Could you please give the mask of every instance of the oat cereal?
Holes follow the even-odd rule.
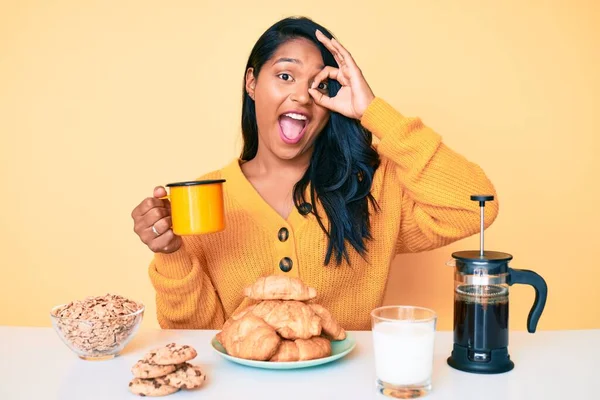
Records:
[[[54,309],[52,315],[57,318],[55,326],[65,341],[77,352],[90,356],[102,355],[117,351],[122,344],[127,340],[136,328],[142,317],[142,313],[130,315],[144,309],[141,304],[118,295],[108,294],[102,296],[88,297],[83,300],[74,301]]]

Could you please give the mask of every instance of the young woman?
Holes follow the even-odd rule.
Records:
[[[438,135],[417,118],[406,117],[373,93],[352,56],[325,28],[306,18],[288,18],[274,24],[259,38],[251,52],[244,74],[242,121],[243,149],[241,156],[219,170],[203,175],[198,179],[225,179],[226,230],[208,235],[177,237],[171,230],[170,207],[163,187],[156,187],[152,196],[143,200],[132,212],[135,233],[155,253],[148,272],[156,293],[158,321],[163,328],[220,329],[225,320],[238,309],[248,306],[242,290],[262,275],[281,274],[298,277],[318,291],[317,301],[330,311],[344,328],[352,330],[370,329],[370,311],[381,304],[391,262],[398,253],[432,250],[474,234],[479,230],[479,204],[470,200],[472,194],[496,194],[493,186],[480,167],[447,147]],[[497,202],[490,202],[486,214],[486,227],[492,223],[498,212]]]

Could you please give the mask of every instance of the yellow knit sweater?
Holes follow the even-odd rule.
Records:
[[[360,123],[380,140],[376,148],[383,161],[374,177],[372,192],[381,209],[371,219],[374,240],[367,242],[369,252],[365,260],[349,246],[351,264],[323,266],[327,242],[326,237],[312,214],[304,216],[294,208],[286,221],[264,201],[243,174],[237,159],[223,169],[206,174],[202,178],[225,178],[225,198],[226,229],[221,232],[184,238],[182,247],[172,254],[155,254],[149,269],[150,279],[156,291],[157,317],[161,327],[183,329],[220,329],[225,320],[238,309],[248,304],[243,295],[243,288],[261,276],[272,274],[286,274],[298,277],[318,291],[317,301],[329,310],[344,328],[351,330],[370,330],[370,311],[381,304],[391,262],[397,253],[418,252],[434,249],[479,232],[479,203],[469,200],[472,194],[496,194],[493,186],[480,167],[447,147],[439,135],[423,124],[419,118],[406,118],[382,99],[375,98],[364,114]],[[498,213],[498,201],[493,201],[486,208],[486,227],[492,223]],[[278,234],[282,228],[287,229],[287,240],[281,241],[286,235]],[[292,268],[287,272],[282,272],[281,265]],[[319,215],[326,216],[317,204]]]

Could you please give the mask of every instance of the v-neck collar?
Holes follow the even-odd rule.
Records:
[[[283,218],[279,213],[268,204],[246,177],[241,168],[241,159],[235,158],[232,162],[223,169],[223,178],[226,179],[226,187],[231,187],[227,191],[228,195],[234,199],[239,205],[250,213],[257,223],[267,225],[270,230],[275,229],[279,229],[283,226],[291,227],[295,231],[305,224],[308,218],[314,217],[310,214],[303,216],[294,205],[291,210],[287,219]]]

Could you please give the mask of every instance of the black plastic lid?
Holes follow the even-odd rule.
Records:
[[[170,183],[166,185],[166,187],[185,186],[191,186],[207,184],[221,183],[227,181],[224,179],[218,179],[216,180],[210,180],[190,181],[182,182]]]
[[[473,274],[475,270],[486,269],[488,274],[498,274],[508,272],[508,263],[513,257],[511,254],[493,251],[484,251],[483,256],[480,255],[480,251],[474,250],[468,251],[461,251],[453,253],[452,257],[456,259],[456,266],[460,272],[467,274]]]
[[[467,262],[471,261],[495,263],[499,263],[506,262],[512,260],[513,256],[507,253],[492,251],[484,251],[483,256],[480,255],[480,251],[476,250],[471,250],[469,251],[461,251],[453,253],[452,255],[455,259]]]

